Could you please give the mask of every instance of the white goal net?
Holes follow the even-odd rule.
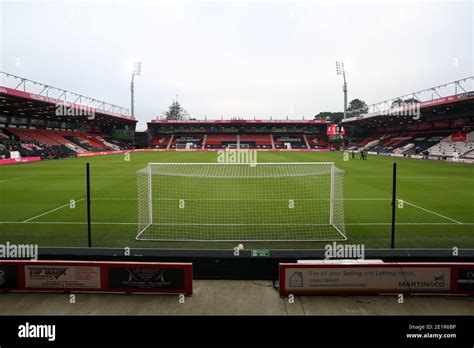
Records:
[[[346,240],[343,205],[343,171],[335,167],[334,163],[259,163],[253,166],[246,164],[206,163],[151,163],[142,170],[137,171],[138,191],[138,240],[187,241],[331,241]]]
[[[193,145],[192,143],[177,143],[175,146],[175,151],[184,151],[192,149]]]

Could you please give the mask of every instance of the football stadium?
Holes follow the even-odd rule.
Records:
[[[361,9],[342,2],[332,6],[325,2],[236,4],[145,2],[136,7],[125,1],[115,7],[103,4],[54,2],[33,6],[37,13],[24,4],[0,3],[0,319],[0,345],[41,342],[70,343],[76,329],[84,326],[86,334],[75,343],[135,343],[134,338],[118,338],[117,332],[154,332],[157,328],[194,345],[201,332],[212,326],[226,334],[244,322],[243,334],[259,335],[264,316],[311,317],[315,321],[270,319],[274,330],[283,332],[254,342],[292,342],[285,329],[322,330],[323,342],[334,342],[339,326],[347,333],[339,338],[346,343],[470,343],[474,342],[468,326],[474,315],[474,89],[472,45],[454,44],[453,37],[472,39],[471,3],[460,1],[454,7],[420,2],[420,9],[391,4],[387,13],[373,3],[360,3]],[[439,41],[425,35],[430,26],[420,27],[419,18],[440,26]],[[16,18],[28,18],[31,23],[8,36]],[[326,29],[341,18],[354,30],[349,34],[345,28]],[[389,17],[393,26],[384,34],[373,31]],[[69,24],[90,13],[90,27]],[[77,42],[89,49],[75,52],[66,43]],[[219,316],[256,316],[245,322]],[[426,39],[412,43],[412,29]],[[45,35],[33,40],[38,27],[44,26]],[[59,334],[39,332],[43,325]],[[190,331],[185,336],[178,331],[182,324]],[[421,50],[412,56],[404,47]],[[111,10],[113,20],[100,15]],[[314,37],[318,48],[307,45]],[[372,16],[384,12],[377,22]],[[357,11],[362,21],[352,18]],[[134,51],[140,58],[127,56]]]
[[[31,243],[53,247],[88,247],[88,213],[86,163],[90,164],[90,197],[92,246],[104,248],[180,248],[193,249],[232,248],[244,241],[248,248],[305,249],[322,249],[327,241],[346,241],[365,244],[367,248],[391,248],[393,162],[398,164],[396,200],[396,247],[401,248],[473,248],[472,191],[474,187],[474,91],[464,89],[472,85],[473,77],[445,84],[459,85],[458,93],[419,102],[419,116],[391,115],[384,110],[344,119],[338,126],[322,120],[149,120],[144,148],[135,148],[135,119],[131,116],[104,110],[126,110],[97,100],[106,107],[92,110],[97,116],[92,119],[85,113],[80,117],[57,115],[57,105],[64,105],[71,116],[87,109],[91,98],[83,97],[84,104],[22,91],[27,79],[2,73],[7,78],[22,82],[18,88],[1,87],[2,164],[15,164],[1,166],[3,197],[1,215],[2,236],[13,243]],[[158,220],[140,237],[139,203],[149,195],[157,210],[149,214],[144,206],[141,213],[154,215]],[[340,216],[340,230],[327,228],[331,190],[336,197],[333,214]],[[139,185],[140,171],[155,162],[157,174],[151,174],[152,188]],[[232,169],[219,173],[219,156],[226,160]],[[330,185],[331,167],[322,163],[333,163],[340,173]],[[245,164],[251,150],[257,160],[254,167]],[[159,164],[168,164],[161,176]],[[360,152],[368,153],[367,160],[361,159]],[[305,170],[310,179],[300,179]],[[49,89],[37,82],[37,89]],[[323,178],[311,178],[313,171]],[[292,208],[287,207],[290,200],[296,205]],[[180,200],[189,206],[180,208]],[[78,98],[73,93],[64,91],[73,98]]]

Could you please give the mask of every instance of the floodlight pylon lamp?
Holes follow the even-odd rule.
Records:
[[[135,76],[139,76],[141,73],[141,69],[142,63],[138,61],[134,63],[133,68],[133,73]]]
[[[336,62],[336,71],[337,75],[341,75],[344,74],[344,63],[342,62]]]

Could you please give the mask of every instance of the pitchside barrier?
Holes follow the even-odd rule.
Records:
[[[474,263],[421,263],[373,262],[369,261],[359,262],[355,260],[342,260],[338,261],[320,261],[293,263],[280,263],[279,270],[279,287],[281,296],[291,295],[324,295],[331,294],[335,295],[356,294],[401,294],[474,295]]]
[[[193,268],[192,263],[129,262],[70,261],[33,261],[11,260],[5,261],[1,260],[0,265],[0,291],[51,292],[107,292],[130,293],[159,293],[192,295]]]
[[[0,165],[6,165],[11,164],[24,163],[40,161],[41,159],[42,158],[38,156],[35,156],[31,157],[24,157],[16,158],[0,159]]]
[[[176,149],[166,149],[164,148],[160,149],[156,149],[149,148],[145,149],[140,149],[118,150],[91,152],[78,153],[75,157],[86,157],[107,155],[136,152],[176,152]],[[331,149],[268,149],[246,148],[240,150],[255,150],[261,152],[329,152]],[[221,150],[225,150],[225,148],[208,148],[204,149],[186,149],[181,151],[204,152],[216,152]]]

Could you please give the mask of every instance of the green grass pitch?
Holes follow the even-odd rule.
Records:
[[[180,242],[164,242],[136,241],[137,227],[137,188],[135,171],[144,167],[150,162],[217,162],[217,152],[141,152],[130,154],[130,161],[125,161],[124,154],[83,158],[48,161],[0,167],[0,243],[35,243],[41,247],[52,246],[82,247],[87,245],[85,162],[91,163],[92,220],[92,233],[93,247],[163,248],[232,248],[236,243]],[[396,248],[474,248],[474,165],[370,156],[366,162],[358,159],[344,161],[342,152],[258,152],[258,162],[335,162],[338,168],[345,170],[344,203],[347,243],[364,243],[366,248],[390,248],[391,216],[392,164],[397,161],[398,167],[397,198],[404,201],[403,208],[397,208]],[[322,248],[326,243],[307,242],[246,243],[245,248]],[[76,203],[73,210],[69,203],[72,198]]]

